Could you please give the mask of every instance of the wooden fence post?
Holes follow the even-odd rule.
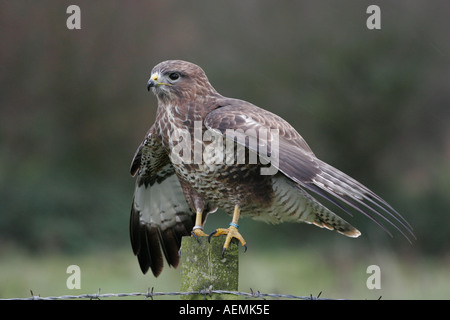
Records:
[[[239,274],[238,271],[238,246],[233,240],[223,258],[222,255],[222,250],[225,239],[225,236],[217,237],[212,237],[209,244],[207,237],[199,237],[198,240],[193,237],[188,236],[182,238],[182,243],[180,251],[181,255],[181,291],[188,292],[206,290],[211,286],[215,290],[220,290],[237,291]],[[212,296],[206,295],[190,295],[182,296],[183,299],[237,299],[238,296],[213,294]]]

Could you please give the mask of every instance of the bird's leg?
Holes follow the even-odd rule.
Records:
[[[197,209],[196,216],[195,225],[191,233],[197,240],[198,242],[198,237],[201,236],[209,236],[203,231],[202,216],[202,211]]]
[[[235,205],[232,221],[230,224],[229,228],[225,229],[220,228],[216,230],[209,235],[209,239],[213,236],[227,235],[223,248],[222,252],[222,256],[228,248],[232,238],[235,238],[239,240],[241,244],[244,248],[244,253],[247,249],[247,247],[246,242],[238,230],[239,226],[238,227],[238,222],[240,215],[240,207],[237,205]]]

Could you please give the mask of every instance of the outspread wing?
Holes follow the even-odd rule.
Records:
[[[194,216],[187,203],[179,181],[167,154],[160,143],[155,137],[152,126],[146,137],[137,150],[132,162],[130,171],[133,176],[137,175],[134,197],[131,209],[130,224],[130,238],[134,254],[137,255],[142,272],[146,273],[150,267],[155,276],[159,275],[163,267],[163,253],[169,265],[175,267],[179,264],[179,251],[182,236],[189,235],[194,223]]]
[[[273,158],[277,160],[273,165],[286,176],[291,179],[308,192],[318,195],[332,203],[351,215],[346,205],[351,207],[371,219],[392,236],[381,220],[393,226],[410,241],[409,236],[415,238],[411,227],[405,219],[385,201],[359,182],[344,173],[320,160],[316,157],[300,134],[287,122],[279,116],[241,100],[225,98],[218,102],[218,107],[207,115],[204,120],[205,126],[209,129],[220,133],[228,138],[227,129],[244,131],[244,135],[253,136],[262,130],[267,133],[266,138],[254,137],[259,138],[257,144],[249,143],[250,139],[244,140],[238,138],[234,135],[230,137],[242,145],[245,140],[245,146],[253,151],[263,155],[269,155],[270,152],[260,153],[261,147],[265,145],[265,150],[271,150],[273,156],[278,151],[278,156]],[[271,132],[278,133],[278,150],[272,150],[267,145],[276,140]]]

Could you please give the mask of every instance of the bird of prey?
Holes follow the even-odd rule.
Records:
[[[130,218],[130,235],[133,252],[137,256],[142,272],[146,273],[150,267],[155,277],[163,270],[163,255],[170,266],[176,267],[179,262],[179,251],[182,236],[191,235],[198,237],[207,235],[203,230],[207,215],[220,208],[233,217],[228,228],[218,228],[210,236],[226,235],[224,253],[232,238],[237,238],[246,249],[246,243],[239,231],[238,221],[241,215],[275,224],[283,222],[304,222],[335,231],[349,237],[358,237],[361,232],[321,203],[324,199],[338,210],[348,212],[350,207],[371,219],[392,236],[385,223],[392,225],[408,239],[415,236],[408,222],[385,201],[359,182],[317,158],[303,138],[287,121],[272,113],[243,100],[225,97],[216,91],[201,68],[195,64],[179,60],[169,60],[160,63],[153,68],[146,87],[156,95],[158,103],[155,121],[135,153],[130,170],[131,174],[137,177]]]

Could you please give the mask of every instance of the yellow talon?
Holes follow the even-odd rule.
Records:
[[[220,228],[215,230],[214,232],[209,235],[209,239],[213,236],[227,235],[223,248],[222,254],[223,256],[225,252],[228,248],[232,238],[235,238],[239,240],[241,244],[244,248],[244,253],[247,249],[247,247],[246,242],[243,237],[239,232],[237,228],[233,226],[228,227],[230,228],[224,229]]]
[[[235,238],[239,240],[241,244],[244,248],[244,253],[247,249],[247,247],[246,242],[241,234],[239,233],[238,228],[239,227],[237,223],[239,219],[240,213],[240,209],[238,205],[236,205],[234,210],[232,222],[230,224],[229,228],[225,229],[221,228],[217,229],[212,233],[209,235],[208,240],[213,236],[227,235],[223,248],[222,252],[222,256],[228,248],[232,238]]]
[[[209,236],[203,231],[202,218],[202,211],[198,210],[197,210],[196,214],[196,218],[195,225],[192,230],[191,235],[197,239],[198,242],[198,237],[205,236]]]
[[[194,228],[191,233],[191,235],[195,237],[195,238],[203,236],[208,236],[208,234],[207,234],[202,230],[204,229],[200,227],[196,228],[194,226]]]

